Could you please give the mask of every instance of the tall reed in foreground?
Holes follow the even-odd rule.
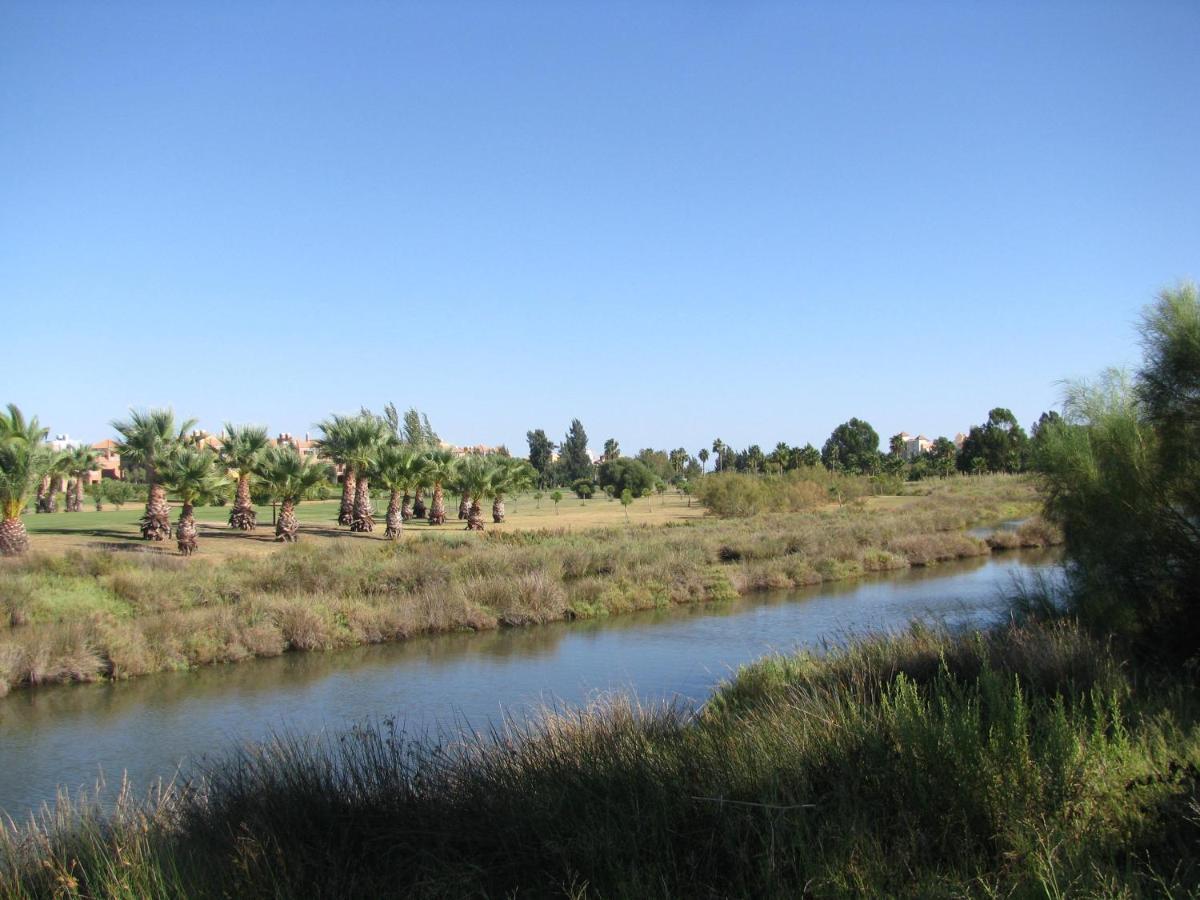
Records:
[[[385,722],[319,741],[288,737],[234,754],[148,811],[104,823],[65,811],[62,825],[4,834],[3,881],[8,896],[45,895],[335,896],[397,894],[420,896],[794,896],[801,894],[1138,896],[1200,889],[1200,830],[1195,809],[1200,748],[1195,687],[1168,681],[1135,683],[1108,650],[1067,624],[955,636],[925,629],[859,643],[829,653],[768,660],[744,670],[698,714],[675,708],[642,708],[621,699],[461,742],[414,741]]]

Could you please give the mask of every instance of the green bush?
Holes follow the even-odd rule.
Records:
[[[1132,382],[1118,372],[1107,372],[1097,383],[1076,383],[1068,389],[1063,418],[1040,429],[1035,452],[1047,494],[1047,515],[1064,533],[1069,566],[1072,611],[1093,627],[1127,637],[1155,654],[1187,658],[1200,650],[1200,437],[1200,299],[1194,284],[1165,292],[1144,314],[1141,331],[1146,357]]]

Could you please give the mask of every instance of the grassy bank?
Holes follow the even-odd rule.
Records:
[[[788,588],[986,554],[990,543],[964,534],[966,526],[1029,511],[1035,501],[1029,484],[1010,480],[986,492],[964,495],[948,491],[907,499],[901,504],[853,505],[809,513],[736,520],[706,520],[672,526],[418,536],[394,543],[343,535],[339,542],[286,546],[269,555],[232,556],[219,562],[149,553],[80,550],[0,562],[0,691],[16,685],[126,677],[299,650],[323,649],[395,640],[422,633],[532,624],[680,604],[723,600],[755,590]],[[1031,522],[1023,530],[991,539],[993,544],[1045,545],[1057,537]]]
[[[74,895],[107,896],[473,896],[676,897],[837,895],[964,896],[1180,896],[1200,888],[1197,782],[1200,751],[1196,689],[1191,682],[1145,673],[1135,679],[1107,647],[1064,624],[953,637],[925,630],[870,640],[829,655],[767,660],[744,671],[695,717],[673,710],[637,710],[619,702],[467,744],[437,748],[409,743],[385,724],[315,744],[286,740],[235,755],[148,809],[130,805],[113,821],[86,807],[60,811],[33,830],[8,831],[0,843],[6,896]]]

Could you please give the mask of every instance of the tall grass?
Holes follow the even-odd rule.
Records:
[[[1194,685],[1134,679],[1106,648],[1067,624],[958,636],[927,630],[874,639],[829,653],[768,660],[743,671],[697,715],[677,708],[639,708],[620,700],[455,744],[415,743],[386,723],[318,741],[288,738],[237,752],[151,807],[102,822],[86,809],[22,830],[7,830],[0,842],[4,895],[249,896],[692,896],[1148,896],[1199,890],[1197,793],[1200,753]]]
[[[960,497],[936,494],[914,500],[902,509],[873,509],[854,505],[805,513],[659,527],[501,533],[456,537],[416,536],[398,543],[348,537],[343,542],[286,546],[267,556],[234,557],[218,563],[150,553],[79,551],[0,562],[0,694],[12,686],[125,677],[278,654],[290,650],[316,650],[403,639],[421,633],[527,625],[689,603],[723,601],[755,590],[784,589],[987,554],[989,544],[962,532],[967,525],[998,518],[1007,508],[996,496]],[[1053,535],[1035,535],[1028,542],[1053,542]]]

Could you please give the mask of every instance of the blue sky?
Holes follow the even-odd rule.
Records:
[[[540,426],[559,439],[573,416],[582,419],[595,449],[612,435],[626,448],[820,442],[850,415],[869,419],[884,438],[898,430],[954,435],[1002,404],[1027,425],[1058,400],[1060,380],[1135,361],[1137,311],[1162,287],[1199,275],[1200,3],[1069,4],[344,3],[101,4],[12,2],[0,6],[0,300],[5,352],[0,402],[15,401],[57,431],[98,439],[129,406],[171,405],[215,430],[225,418],[301,433],[330,411],[395,403],[425,410],[444,439],[524,447],[525,431]]]

